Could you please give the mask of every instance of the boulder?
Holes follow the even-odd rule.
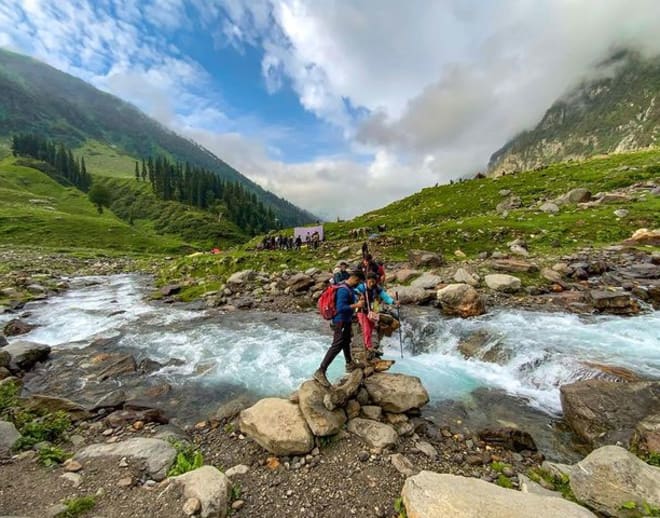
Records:
[[[72,421],[79,421],[91,418],[92,414],[79,404],[67,399],[39,394],[35,394],[20,400],[23,407],[29,410],[41,413],[52,413],[60,411],[67,413]]]
[[[509,249],[510,249],[511,253],[521,256],[526,257],[530,254],[527,248],[521,245],[517,244],[512,244],[514,245],[511,245]]]
[[[636,300],[627,292],[622,290],[618,291],[591,290],[590,294],[594,309],[598,312],[623,315],[636,314],[640,312],[640,307]]]
[[[443,257],[439,254],[434,252],[422,250],[410,250],[408,254],[408,260],[411,266],[416,268],[425,267],[430,268],[442,266],[444,263]]]
[[[503,214],[509,212],[510,210],[517,209],[522,207],[522,201],[520,197],[513,195],[515,196],[510,196],[496,206],[496,212],[499,214]]]
[[[230,276],[227,280],[227,284],[234,285],[241,285],[247,283],[255,278],[256,274],[253,270],[244,270],[242,271],[236,272]]]
[[[314,380],[310,380],[303,383],[298,390],[299,404],[300,409],[310,429],[315,436],[322,437],[338,433],[346,422],[346,415],[342,409],[336,409],[332,411],[327,410],[323,403],[324,397],[329,391]]]
[[[8,343],[7,339],[4,334],[0,333],[0,347],[3,347],[7,345]],[[1,310],[0,312],[1,314]]]
[[[347,402],[345,412],[346,410],[346,415],[348,419],[351,419],[360,416],[361,407],[360,403],[355,399],[352,399]]]
[[[397,471],[406,476],[412,476],[415,472],[414,467],[411,461],[404,455],[400,453],[390,455],[390,461]]]
[[[175,284],[170,284],[172,285],[167,285],[160,288],[160,292],[163,296],[168,297],[179,293],[182,289],[181,285]]]
[[[197,499],[201,505],[201,513],[198,515],[204,518],[223,518],[227,516],[230,501],[232,484],[227,476],[214,467],[206,465],[200,468],[172,478],[171,482],[182,489],[184,497]]]
[[[28,333],[36,327],[20,319],[12,319],[5,325],[4,330],[4,334],[10,337]]]
[[[541,271],[541,276],[550,282],[561,285],[565,283],[563,283],[562,275],[556,271],[552,269],[548,268],[543,268]]]
[[[475,288],[466,284],[451,284],[437,291],[437,298],[442,308],[443,313],[452,316],[459,316],[463,318],[482,315],[486,312],[485,303]]]
[[[0,368],[7,368],[10,364],[11,358],[10,353],[4,350],[0,350]]]
[[[131,374],[137,372],[137,365],[135,359],[132,355],[128,354],[119,356],[101,370],[97,376],[100,382],[107,379],[114,378],[126,374]]]
[[[520,259],[500,259],[491,261],[490,266],[494,271],[512,272],[531,273],[537,271],[538,267],[534,264]]]
[[[398,434],[392,426],[372,420],[359,418],[349,420],[347,430],[357,436],[361,439],[369,446],[373,448],[379,448],[383,449],[395,446],[398,441]]]
[[[408,286],[390,286],[388,289],[388,293],[393,296],[396,292],[399,296],[399,300],[401,304],[417,304],[421,305],[430,302],[433,298],[434,295],[432,291],[428,291],[420,287]]]
[[[440,276],[426,272],[416,279],[409,284],[414,287],[418,287],[424,289],[434,289],[438,285],[442,283],[442,279]]]
[[[570,486],[577,499],[585,505],[606,516],[625,517],[630,516],[630,512],[621,506],[625,503],[636,502],[641,510],[644,503],[653,508],[660,508],[660,468],[648,465],[626,450],[617,446],[605,446],[594,451],[575,466],[570,479]]]
[[[356,396],[363,378],[363,373],[362,369],[356,369],[349,374],[343,377],[338,384],[334,385],[330,391],[324,397],[324,404],[327,410],[332,411],[339,407],[344,406],[348,401],[350,399]]]
[[[544,496],[557,497],[561,498],[562,497],[561,493],[547,489],[535,482],[531,480],[523,474],[517,474],[519,488],[522,493],[529,493]]]
[[[635,451],[643,455],[647,456],[651,454],[660,454],[660,413],[656,413],[648,416],[637,424],[631,442],[631,448]]]
[[[75,454],[74,459],[84,465],[84,461],[96,458],[115,457],[129,457],[144,461],[147,473],[153,480],[160,481],[165,478],[177,455],[176,450],[165,440],[151,438],[132,438],[125,441],[108,444],[94,444],[86,447]]]
[[[394,280],[400,283],[405,283],[412,279],[420,274],[420,272],[416,270],[408,269],[402,269],[394,273]]]
[[[425,405],[429,400],[429,395],[418,377],[411,376],[397,373],[376,373],[365,380],[364,385],[368,392],[370,397],[374,403],[382,407],[384,411],[395,413],[403,413],[413,409],[418,409]]]
[[[622,383],[593,379],[560,386],[560,394],[564,418],[576,435],[593,447],[615,443],[619,441],[623,444],[628,444],[638,423],[651,414],[655,414],[660,406],[660,382],[655,381]]]
[[[410,477],[406,480],[401,494],[408,518],[436,518],[453,517],[474,518],[554,518],[558,516],[576,518],[594,518],[594,514],[579,505],[560,498],[521,492],[503,488],[479,479],[423,471],[417,475]]]
[[[633,245],[641,245],[660,246],[660,229],[651,230],[644,228],[636,230],[628,240],[624,241],[624,244]]]
[[[10,451],[14,446],[18,440],[22,436],[17,430],[13,423],[8,422],[0,420],[0,453]]]
[[[475,275],[460,267],[455,273],[453,278],[456,283],[463,283],[475,287],[479,285],[479,278]]]
[[[49,358],[51,349],[48,345],[25,341],[17,341],[11,343],[3,348],[3,351],[8,352],[11,358],[10,365],[12,369],[29,370],[38,362],[42,362]]]
[[[123,390],[119,389],[118,390],[114,390],[106,394],[97,400],[92,406],[90,410],[95,411],[102,409],[109,409],[118,408],[122,407],[127,399],[127,394]]]
[[[547,214],[554,214],[558,213],[560,209],[558,205],[552,202],[544,202],[539,208],[541,211]]]
[[[254,405],[240,413],[239,424],[241,431],[246,435],[254,440],[265,449],[276,455],[295,455],[308,453],[314,446],[314,438],[299,407],[287,400],[278,398],[266,398],[259,401]]]
[[[467,359],[475,357],[481,359],[482,359],[485,348],[486,349],[492,338],[488,332],[484,330],[479,330],[474,332],[465,338],[462,338],[458,343],[457,348],[460,353]]]
[[[375,405],[366,405],[361,407],[361,414],[364,418],[376,421],[380,421],[382,417],[382,407]]]
[[[292,276],[287,282],[287,286],[294,292],[301,292],[306,291],[315,284],[314,279],[310,276],[303,273],[297,273]]]
[[[521,286],[521,281],[516,277],[504,274],[491,274],[485,276],[485,281],[488,287],[494,291],[507,292],[514,292],[520,290]]]
[[[564,205],[571,204],[584,203],[590,201],[591,197],[591,193],[588,189],[582,188],[576,188],[566,193],[555,200],[558,205]]]

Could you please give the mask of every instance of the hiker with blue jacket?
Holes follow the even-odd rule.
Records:
[[[313,374],[313,379],[326,388],[331,386],[326,374],[328,367],[340,352],[343,351],[346,363],[346,371],[350,372],[358,368],[357,364],[353,362],[351,352],[351,330],[354,312],[363,308],[365,304],[364,299],[359,298],[354,290],[362,282],[363,278],[361,271],[353,271],[345,281],[339,285],[335,292],[335,303],[336,313],[332,320],[332,326],[334,330],[333,341],[321,363],[318,370]]]

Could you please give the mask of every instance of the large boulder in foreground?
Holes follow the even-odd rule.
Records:
[[[308,453],[314,446],[314,438],[307,424],[299,407],[288,400],[277,398],[266,398],[259,401],[254,405],[240,413],[239,424],[241,431],[265,449],[276,455],[296,455]]]
[[[451,517],[474,518],[554,518],[558,516],[565,518],[594,518],[594,514],[579,505],[560,498],[520,492],[500,487],[482,480],[426,471],[423,471],[417,475],[410,477],[406,480],[401,494],[408,518],[440,518]]]
[[[660,407],[660,382],[641,382],[621,383],[592,379],[561,386],[560,393],[563,412],[565,420],[579,437],[593,447],[616,443],[620,441],[623,445],[628,445],[635,428],[640,421],[649,415],[657,412]]]
[[[201,511],[199,515],[203,518],[224,518],[227,514],[229,506],[232,485],[228,477],[216,468],[212,466],[207,465],[179,476],[171,478],[171,482],[182,488],[184,497],[189,498],[196,498],[201,503]]]
[[[645,503],[652,508],[660,508],[660,468],[654,467],[647,464],[628,451],[618,446],[605,446],[594,451],[574,467],[570,481],[570,485],[577,499],[585,505],[607,516],[626,517],[631,515],[629,510],[622,507],[624,503],[636,502],[640,510]]]
[[[443,313],[452,316],[459,316],[463,318],[482,315],[486,312],[485,304],[476,289],[466,284],[450,284],[437,292],[437,298],[441,305]]]
[[[129,457],[144,461],[147,473],[156,481],[160,481],[165,478],[177,455],[176,451],[171,444],[161,439],[147,438],[133,438],[125,441],[109,444],[95,444],[88,446],[76,453],[73,459],[82,463],[90,459],[110,457]]]
[[[322,386],[317,382],[312,379],[303,383],[298,391],[299,403],[299,407],[309,427],[314,435],[320,437],[337,434],[346,422],[346,415],[342,409],[328,410],[324,404],[324,398],[330,391]]]
[[[392,426],[379,422],[368,419],[357,418],[350,420],[347,427],[348,431],[358,436],[369,446],[373,448],[380,448],[384,449],[390,447],[394,447],[398,441],[398,434]]]
[[[397,373],[376,373],[364,381],[364,385],[368,392],[370,397],[374,403],[382,407],[384,411],[394,413],[403,413],[413,409],[420,408],[429,402],[429,395],[418,377]]]
[[[36,363],[45,361],[49,357],[51,349],[49,345],[26,341],[15,341],[4,347],[2,350],[10,354],[10,369],[15,370],[19,369],[26,371],[31,369]]]

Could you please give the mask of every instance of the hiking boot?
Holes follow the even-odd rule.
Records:
[[[327,378],[325,372],[319,369],[314,373],[313,378],[316,381],[322,386],[326,388],[330,388],[331,384]]]
[[[346,372],[350,373],[351,372],[355,370],[360,368],[360,367],[356,362],[352,361],[346,363]]]
[[[383,351],[379,349],[375,349],[373,352],[374,358],[378,360],[382,358],[384,354],[384,352]]]

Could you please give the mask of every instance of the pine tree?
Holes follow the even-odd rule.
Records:
[[[136,160],[135,165],[135,178],[138,182],[140,179],[140,174],[138,162]]]

